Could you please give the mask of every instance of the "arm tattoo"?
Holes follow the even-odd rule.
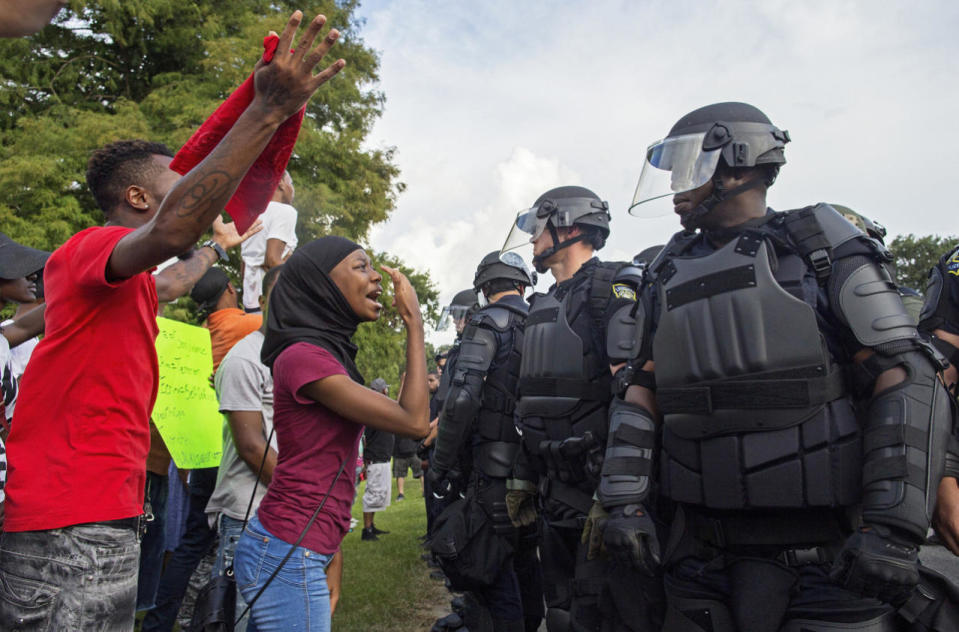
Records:
[[[201,176],[184,195],[176,210],[177,217],[185,218],[198,215],[198,221],[204,221],[212,208],[222,209],[235,189],[240,179],[223,170],[215,170]]]
[[[159,298],[160,302],[168,302],[187,294],[195,284],[209,269],[218,259],[217,254],[208,248],[201,248],[192,252],[190,257],[172,265],[157,275],[163,282],[163,294]]]

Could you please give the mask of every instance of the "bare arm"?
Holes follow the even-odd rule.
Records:
[[[268,270],[285,262],[286,257],[282,256],[287,245],[283,240],[275,238],[268,238],[267,243],[263,267]]]
[[[159,303],[172,301],[188,293],[196,283],[218,260],[218,255],[212,247],[204,247],[191,252],[190,256],[166,268],[154,276]],[[213,241],[226,251],[238,245],[262,229],[262,223],[259,219],[242,235],[238,235],[235,226],[232,222],[226,222],[218,215],[213,223]]]
[[[269,485],[272,479],[272,475],[277,461],[277,453],[271,446],[267,453],[266,460],[262,459],[267,448],[267,443],[263,433],[263,419],[261,413],[254,411],[225,411],[228,422],[238,454],[253,473],[260,472],[260,481],[265,485]],[[262,462],[262,471],[259,470]]]
[[[360,385],[345,375],[334,375],[309,383],[300,389],[301,394],[320,403],[347,419],[374,428],[419,439],[429,432],[429,412],[423,324],[415,292],[406,277],[397,270],[383,266],[393,280],[395,296],[394,302],[407,330],[406,368],[408,384],[397,401]]]
[[[341,595],[343,566],[343,558],[342,549],[338,549],[332,558],[326,569],[327,581],[329,593],[331,616],[334,614],[336,607]]]
[[[338,32],[332,29],[316,48],[312,48],[314,39],[325,22],[325,17],[317,16],[310,24],[294,53],[289,53],[303,13],[295,11],[279,39],[276,56],[270,64],[259,63],[254,74],[255,95],[253,101],[209,156],[182,178],[164,199],[157,213],[151,221],[121,239],[114,248],[107,266],[107,279],[129,278],[185,251],[192,246],[223,209],[249,168],[260,154],[278,127],[304,105],[319,86],[337,73],[346,63],[340,59],[314,77],[312,70],[337,40]]]
[[[44,317],[46,304],[41,304],[15,320],[10,324],[3,327],[3,335],[7,340],[11,349],[36,336],[44,332]]]

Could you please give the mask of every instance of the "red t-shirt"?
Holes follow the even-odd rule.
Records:
[[[298,394],[302,386],[332,375],[347,375],[345,368],[326,350],[308,343],[300,342],[287,347],[276,359],[273,366],[274,388],[274,413],[273,422],[276,434],[278,459],[268,491],[259,507],[258,516],[264,527],[280,539],[291,544],[296,541],[329,488],[341,464],[346,460],[346,464],[329,497],[301,544],[308,549],[325,554],[335,553],[348,529],[355,490],[355,463],[364,426],[345,419],[319,403]]]
[[[145,463],[150,443],[149,416],[157,396],[158,368],[155,346],[157,302],[154,280],[148,271],[111,284],[106,278],[107,263],[117,242],[132,229],[120,227],[96,227],[79,232],[50,256],[44,274],[46,295],[45,336],[35,350],[25,372],[7,446],[9,463],[4,531],[48,530],[69,525],[133,517],[142,513],[145,478]]]

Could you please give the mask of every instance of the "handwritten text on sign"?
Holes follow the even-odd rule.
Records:
[[[209,331],[203,328],[164,318],[157,318],[159,333],[156,343],[159,366],[159,390],[152,417],[178,468],[193,469],[219,466],[222,448],[222,419],[214,390],[208,385],[212,367],[211,345]]]

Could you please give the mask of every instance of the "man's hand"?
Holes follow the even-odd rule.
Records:
[[[609,514],[603,536],[603,540],[607,551],[614,559],[627,562],[635,569],[651,576],[655,575],[661,560],[660,548],[654,524],[646,511],[639,505],[628,505]]]
[[[327,21],[325,16],[317,15],[310,23],[306,31],[292,52],[294,36],[303,18],[302,12],[298,10],[293,13],[279,39],[275,54],[270,63],[259,62],[254,74],[255,97],[250,107],[260,110],[275,121],[281,123],[300,110],[319,87],[338,73],[345,65],[344,59],[338,59],[316,75],[312,74],[314,69],[337,41],[340,32],[332,28],[316,47],[311,48],[317,36]]]
[[[918,563],[918,546],[895,534],[887,527],[875,525],[862,527],[848,539],[832,567],[830,578],[839,585],[864,596],[873,597],[897,606],[905,602],[919,580]]]
[[[241,244],[257,233],[262,230],[262,219],[257,219],[244,234],[239,235],[233,222],[225,222],[220,215],[212,223],[213,234],[212,240],[226,250]]]
[[[505,497],[507,512],[512,523],[516,527],[524,527],[535,523],[538,516],[536,505],[537,492],[533,483],[529,481],[521,481],[510,478],[507,482],[507,492]]]
[[[937,501],[932,523],[935,530],[945,546],[956,555],[959,555],[959,482],[955,477],[948,476],[942,478],[937,491]]]
[[[587,555],[588,560],[596,559],[600,555],[605,553],[605,547],[603,543],[603,536],[608,518],[608,514],[600,501],[595,501],[588,514],[581,538],[581,543],[588,544]]]

